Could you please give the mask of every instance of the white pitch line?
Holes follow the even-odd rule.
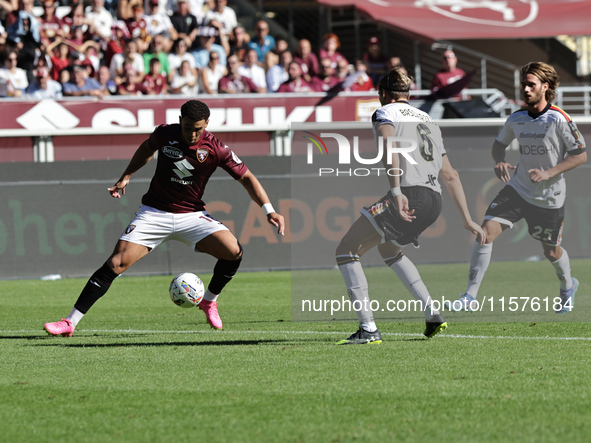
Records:
[[[150,330],[119,329],[109,330],[91,330],[81,329],[76,332],[87,333],[112,333],[157,334],[200,334],[204,333],[221,334],[328,334],[347,335],[351,332],[335,331],[254,331],[250,330],[246,331],[235,331],[223,330],[225,331],[203,330],[184,331]],[[554,337],[550,336],[536,337],[510,336],[491,336],[479,335],[447,334],[438,334],[437,338],[443,338],[486,339],[521,340],[548,340],[571,341],[591,341],[591,337]],[[0,336],[5,335],[24,333],[43,333],[43,330],[0,330]],[[423,337],[423,334],[417,333],[395,333],[383,332],[381,336],[398,336]]]

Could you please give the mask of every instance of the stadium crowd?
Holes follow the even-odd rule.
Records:
[[[260,93],[299,93],[331,91],[367,91],[375,89],[378,79],[392,67],[401,65],[399,57],[387,57],[382,53],[379,38],[372,37],[362,58],[351,63],[339,52],[340,38],[332,32],[323,36],[321,47],[315,52],[307,39],[300,39],[296,48],[291,48],[285,39],[272,37],[266,20],[259,20],[253,29],[247,29],[238,22],[235,11],[227,5],[227,0],[120,0],[116,5],[109,0],[44,0],[35,8],[35,0],[0,0],[0,97],[60,98],[64,96],[153,95],[174,94],[187,97],[197,94]],[[68,12],[61,19],[56,13],[57,7]]]

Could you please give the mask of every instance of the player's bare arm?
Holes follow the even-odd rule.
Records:
[[[506,182],[510,180],[511,176],[509,171],[517,168],[509,163],[505,162],[505,151],[507,147],[496,139],[492,148],[492,157],[495,162],[494,171],[496,175],[501,181]]]
[[[531,169],[527,171],[532,182],[538,183],[549,179],[572,169],[586,162],[587,158],[587,152],[583,152],[577,155],[572,155],[568,156],[562,161],[555,166],[547,170],[543,171],[539,169]]]
[[[255,176],[251,171],[247,171],[238,181],[244,186],[252,200],[261,207],[266,204],[270,204],[270,201],[263,187]],[[277,232],[281,235],[284,235],[284,230],[285,224],[283,216],[274,211],[267,214],[267,219],[269,223],[278,228]]]
[[[414,210],[409,209],[409,203],[407,197],[399,191],[393,191],[393,195],[395,199],[398,211],[402,219],[408,222],[413,222],[411,221],[417,217],[413,216]],[[393,153],[389,159],[386,154],[381,158],[386,169],[399,170],[400,168],[400,159],[398,153]],[[387,138],[395,136],[395,127],[389,124],[382,124],[377,129],[377,133],[382,136],[385,144],[387,145]],[[387,174],[391,189],[400,189],[400,176]]]
[[[486,240],[486,235],[481,227],[471,219],[471,218],[462,184],[457,171],[452,166],[449,160],[448,156],[444,156],[440,173],[440,177],[446,188],[463,221],[463,227],[477,236],[477,240],[480,245],[484,244]]]
[[[153,156],[155,152],[149,145],[148,140],[145,140],[136,151],[133,156],[123,174],[114,186],[107,189],[113,198],[121,198],[125,193],[125,189],[128,184],[131,177],[135,173],[149,162]]]

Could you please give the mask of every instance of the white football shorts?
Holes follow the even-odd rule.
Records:
[[[226,226],[204,211],[189,213],[172,213],[159,210],[142,204],[135,217],[127,227],[119,239],[144,246],[153,249],[163,242],[171,240],[176,240],[186,244],[193,249],[199,241],[217,231],[229,230]]]

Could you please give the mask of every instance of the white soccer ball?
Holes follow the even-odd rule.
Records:
[[[169,294],[172,301],[178,306],[185,308],[189,308],[197,306],[202,300],[205,292],[205,288],[203,282],[197,275],[190,273],[182,273],[174,277],[169,288]]]

